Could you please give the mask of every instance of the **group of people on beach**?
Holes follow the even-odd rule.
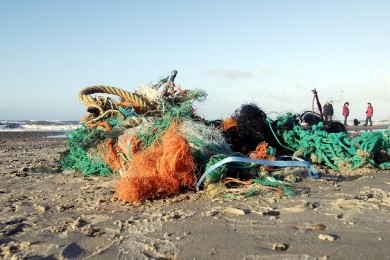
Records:
[[[323,114],[325,122],[329,122],[333,120],[332,119],[334,113],[333,106],[333,102],[332,100],[328,100],[324,106],[323,109]],[[368,105],[365,113],[366,115],[366,120],[364,126],[368,125],[372,126],[373,107],[371,103],[369,102],[366,104]],[[342,109],[342,113],[344,117],[344,125],[347,126],[347,119],[349,115],[349,102],[345,102]],[[357,125],[359,121],[355,119],[353,124]]]

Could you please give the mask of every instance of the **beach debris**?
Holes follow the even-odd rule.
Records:
[[[286,251],[288,248],[288,244],[282,243],[274,243],[272,246],[272,250],[277,251]]]
[[[202,212],[202,216],[210,217],[218,215],[220,212],[219,210],[212,209],[212,210],[204,212]]]
[[[320,240],[330,241],[334,241],[337,237],[335,235],[323,234],[319,234],[318,237]]]
[[[362,195],[358,195],[354,197],[356,200],[360,200],[367,201],[369,199],[374,197],[374,195],[372,194],[366,194]]]
[[[269,216],[279,216],[280,214],[280,212],[278,211],[272,210],[268,210],[270,211],[266,211],[262,212],[262,215]]]
[[[229,207],[225,209],[224,212],[229,214],[244,215],[248,213],[246,212],[249,212],[242,209]]]
[[[115,194],[123,202],[138,202],[169,197],[188,191],[199,191],[211,185],[220,183],[227,187],[250,187],[250,191],[243,197],[258,195],[261,188],[277,192],[281,196],[292,196],[294,192],[287,186],[300,179],[292,177],[287,178],[282,174],[272,174],[281,167],[301,167],[308,176],[318,178],[318,173],[312,164],[323,165],[335,170],[342,169],[352,170],[363,167],[376,167],[382,169],[390,169],[390,161],[383,160],[390,152],[390,128],[383,132],[366,132],[352,139],[349,138],[344,128],[336,123],[324,124],[317,90],[312,91],[320,113],[315,113],[314,108],[299,115],[290,113],[279,114],[274,121],[255,103],[242,104],[228,119],[206,120],[196,114],[193,103],[205,101],[207,93],[202,89],[186,90],[174,82],[178,72],[174,69],[168,77],[163,77],[158,83],[146,85],[133,92],[113,87],[98,85],[85,88],[78,93],[78,98],[87,108],[87,114],[83,117],[81,126],[68,134],[67,150],[61,154],[60,165],[63,170],[81,171],[85,175],[107,176],[113,174],[119,175],[119,181]],[[227,195],[218,188],[214,193]]]
[[[326,225],[322,224],[314,224],[316,225],[312,226],[312,229],[317,231],[324,230],[326,229]]]

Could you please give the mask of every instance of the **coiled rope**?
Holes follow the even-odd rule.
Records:
[[[88,121],[95,122],[100,120],[108,114],[120,114],[118,110],[118,104],[110,99],[106,98],[102,98],[101,96],[93,97],[92,94],[101,93],[110,94],[118,96],[121,98],[121,102],[126,101],[131,103],[135,106],[139,107],[139,113],[144,113],[148,111],[156,109],[156,105],[139,95],[128,91],[113,87],[101,85],[97,85],[88,87],[80,91],[78,95],[78,100],[89,108],[94,108],[98,110],[100,114]]]

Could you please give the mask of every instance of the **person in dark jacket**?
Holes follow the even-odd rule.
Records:
[[[328,100],[324,106],[323,107],[323,111],[324,121],[327,122],[331,122],[332,120],[333,112],[334,114],[333,107],[333,102],[332,100]]]
[[[344,118],[344,126],[347,126],[347,119],[349,115],[349,102],[345,102],[343,108],[343,113],[342,111]]]
[[[373,107],[370,102],[366,103],[368,104],[368,106],[366,110],[366,121],[364,125],[365,126],[369,125],[368,124],[368,122],[370,122],[370,126],[372,126],[372,121],[371,119],[373,115]]]

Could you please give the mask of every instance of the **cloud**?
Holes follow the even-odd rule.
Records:
[[[241,94],[245,94],[244,93],[248,95],[249,96],[251,96],[259,94],[261,92],[261,88],[259,88],[259,87],[255,85],[250,83],[248,83],[242,85],[242,89],[245,91],[241,91]]]
[[[274,73],[272,69],[270,67],[266,66],[262,66],[258,67],[256,71],[257,73],[258,74],[262,76],[266,76],[270,75]]]
[[[361,89],[359,95],[361,97],[362,97],[364,102],[371,102],[380,101],[385,102],[387,103],[390,98],[390,92],[381,86],[369,86],[371,87],[363,88]]]
[[[293,88],[298,90],[313,89],[313,87],[308,85],[307,83],[301,82],[295,82],[292,87]]]
[[[390,85],[390,72],[388,73],[383,74],[383,78],[382,76],[384,82],[386,85]]]
[[[213,70],[208,72],[209,75],[215,76],[229,80],[235,80],[241,78],[247,78],[252,76],[252,73],[248,71],[235,69],[220,69],[218,70]]]

